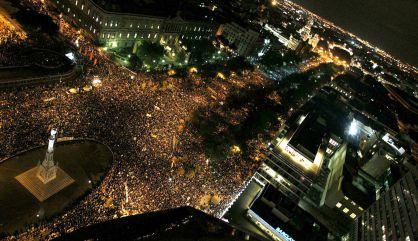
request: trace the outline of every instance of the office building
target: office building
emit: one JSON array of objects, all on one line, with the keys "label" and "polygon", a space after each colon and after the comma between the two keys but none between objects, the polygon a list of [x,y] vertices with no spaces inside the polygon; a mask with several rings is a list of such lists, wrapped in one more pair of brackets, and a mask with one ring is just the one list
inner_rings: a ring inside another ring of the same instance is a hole
[{"label": "office building", "polygon": [[349,236],[349,240],[354,241],[389,241],[393,240],[400,241],[409,241],[418,240],[418,194],[417,190],[418,182],[418,177],[416,167],[413,167],[407,174],[381,195],[379,199],[374,203],[357,218],[353,226],[352,231]]},{"label": "office building", "polygon": [[259,33],[253,30],[239,25],[238,23],[233,22],[231,23],[221,24],[216,34],[219,37],[225,39],[230,48],[238,55],[243,56],[247,56],[252,51],[255,44],[258,40],[259,36]]}]

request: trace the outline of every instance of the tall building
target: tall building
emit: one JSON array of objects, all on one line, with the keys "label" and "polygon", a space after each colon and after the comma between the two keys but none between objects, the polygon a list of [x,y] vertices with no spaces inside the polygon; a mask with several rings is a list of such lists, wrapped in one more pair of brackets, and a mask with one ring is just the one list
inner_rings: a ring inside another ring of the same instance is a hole
[{"label": "tall building", "polygon": [[275,230],[278,224],[292,223],[294,219],[298,219],[297,213],[301,210],[313,217],[332,234],[338,236],[350,232],[350,226],[380,195],[381,191],[399,178],[398,173],[403,169],[402,165],[408,158],[399,142],[383,129],[378,128],[366,118],[346,104],[346,96],[329,87],[325,87],[297,112],[290,117],[266,152],[266,158],[254,176],[255,180],[262,186],[262,190],[253,202],[247,214],[255,223],[268,233],[280,236]]},{"label": "tall building", "polygon": [[[264,228],[280,238],[280,233],[275,232],[278,223],[287,223],[294,219],[295,210],[304,210],[310,215],[320,219],[320,222],[328,222],[330,215],[322,215],[321,210],[325,209],[336,217],[341,216],[338,212],[333,211],[335,204],[345,198],[342,190],[338,195],[328,191],[330,183],[329,176],[334,172],[337,181],[342,174],[342,167],[345,161],[345,143],[342,137],[343,132],[340,127],[341,123],[346,123],[346,115],[330,105],[326,109],[321,98],[317,97],[291,117],[277,137],[270,145],[266,154],[266,159],[261,165],[254,178],[264,185],[263,191],[253,203],[248,213],[254,222],[263,224]],[[325,200],[330,203],[331,207],[325,206]],[[332,223],[327,226],[337,226]],[[343,226],[338,222],[338,227]]]},{"label": "tall building", "polygon": [[349,240],[354,241],[409,241],[418,240],[418,193],[417,189],[418,183],[418,176],[416,167],[413,167],[407,174],[381,195],[379,199],[374,203],[360,216],[355,221],[352,231],[349,236]]},{"label": "tall building", "polygon": [[311,36],[311,29],[313,25],[313,20],[311,20],[313,19],[309,20],[307,24],[298,31],[298,32],[300,35],[303,41],[307,41]]},{"label": "tall building", "polygon": [[93,35],[104,45],[110,47],[130,47],[134,45],[136,41],[143,39],[153,41],[157,41],[162,38],[170,39],[173,38],[198,40],[212,37],[216,30],[218,25],[211,21],[208,14],[200,12],[206,9],[200,8],[184,11],[181,8],[161,10],[168,7],[162,5],[150,10],[137,4],[135,0],[119,2],[91,0],[52,0],[55,4],[64,14]]},{"label": "tall building", "polygon": [[239,55],[242,56],[246,56],[252,51],[255,44],[259,37],[259,33],[251,29],[245,28],[234,22],[231,23],[221,24],[216,34],[217,36],[227,40],[229,46],[233,45],[232,49]]},{"label": "tall building", "polygon": [[38,164],[38,171],[37,175],[40,180],[45,184],[51,181],[56,178],[58,163],[54,163],[54,145],[56,138],[57,131],[54,129],[52,129],[50,134],[46,155],[44,160]]}]

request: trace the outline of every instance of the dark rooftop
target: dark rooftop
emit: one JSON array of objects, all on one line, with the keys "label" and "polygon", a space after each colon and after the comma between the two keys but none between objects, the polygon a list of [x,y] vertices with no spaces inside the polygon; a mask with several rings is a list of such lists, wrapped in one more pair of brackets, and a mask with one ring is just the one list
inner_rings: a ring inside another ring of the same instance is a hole
[{"label": "dark rooftop", "polygon": [[[193,241],[197,240],[214,241],[238,241],[245,240],[245,234],[233,228],[226,223],[216,218],[190,207],[182,207],[178,208],[154,212],[120,218],[100,223],[85,227],[60,237],[54,240],[145,240],[157,240],[161,241],[170,240]],[[249,240],[257,240],[252,237]]]},{"label": "dark rooftop", "polygon": [[209,16],[210,13],[208,9],[197,6],[196,3],[183,0],[126,0],[122,1],[116,0],[93,0],[93,2],[103,9],[110,12],[125,13],[144,15],[161,17],[162,18],[174,18],[179,14],[182,19],[189,20],[203,20],[205,16]]},{"label": "dark rooftop", "polygon": [[317,152],[327,131],[326,126],[326,121],[315,113],[309,113],[305,119],[299,127],[293,136],[289,143],[294,147],[307,156],[312,160],[314,159]]}]

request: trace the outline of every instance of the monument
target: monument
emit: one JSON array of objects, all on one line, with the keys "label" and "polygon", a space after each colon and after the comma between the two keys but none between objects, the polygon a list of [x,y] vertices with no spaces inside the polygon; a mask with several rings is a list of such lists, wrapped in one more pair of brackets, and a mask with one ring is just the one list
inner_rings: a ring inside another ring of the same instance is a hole
[{"label": "monument", "polygon": [[48,143],[48,146],[45,158],[43,161],[38,163],[38,168],[37,177],[45,184],[51,181],[56,178],[56,174],[58,166],[58,163],[55,164],[53,155],[54,153],[54,147],[57,130],[53,129],[52,128]]},{"label": "monument", "polygon": [[58,162],[54,162],[54,146],[56,139],[57,133],[56,129],[52,129],[49,136],[48,145],[46,153],[44,160],[39,162],[38,165],[30,169],[15,177],[25,188],[41,202],[45,201],[47,199],[60,191],[74,182],[74,180],[63,170],[58,166]]}]

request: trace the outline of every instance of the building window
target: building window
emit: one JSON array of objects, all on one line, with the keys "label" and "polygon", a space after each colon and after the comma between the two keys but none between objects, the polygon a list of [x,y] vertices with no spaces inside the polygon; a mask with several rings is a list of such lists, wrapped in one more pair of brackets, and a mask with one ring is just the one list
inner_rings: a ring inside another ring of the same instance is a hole
[{"label": "building window", "polygon": [[337,208],[340,208],[342,205],[339,201],[336,205]]},{"label": "building window", "polygon": [[348,213],[349,211],[349,209],[345,207],[343,210],[344,213]]},{"label": "building window", "polygon": [[356,218],[356,214],[352,213],[350,214],[350,218],[355,219]]},{"label": "building window", "polygon": [[81,5],[81,10],[85,9],[84,8],[84,4]]}]

